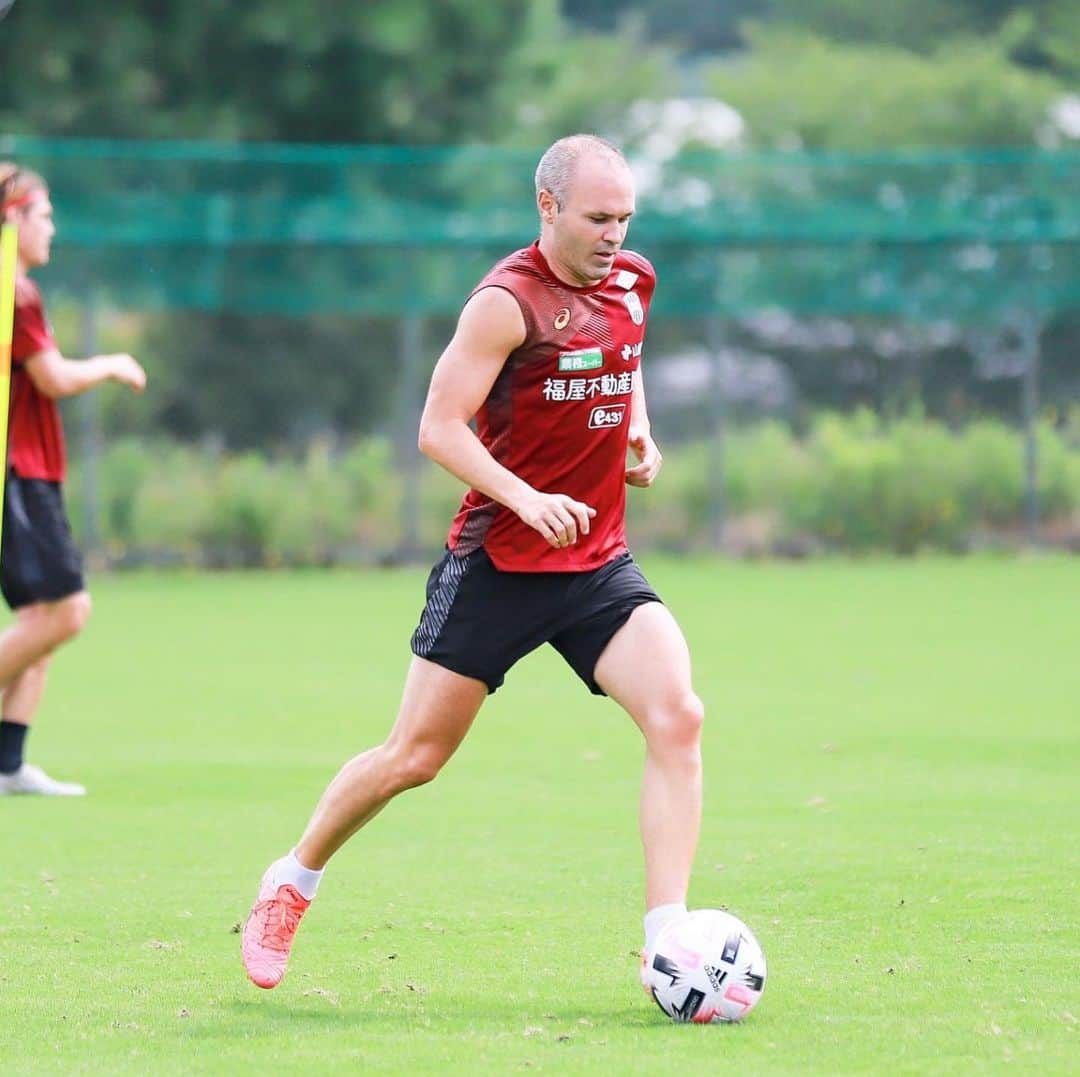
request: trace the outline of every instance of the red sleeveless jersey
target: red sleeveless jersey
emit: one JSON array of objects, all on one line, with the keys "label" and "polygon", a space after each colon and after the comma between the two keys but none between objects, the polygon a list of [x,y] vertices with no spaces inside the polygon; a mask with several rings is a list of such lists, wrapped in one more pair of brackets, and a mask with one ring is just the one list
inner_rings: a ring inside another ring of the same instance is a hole
[{"label": "red sleeveless jersey", "polygon": [[59,408],[54,400],[36,389],[24,366],[26,360],[41,352],[56,347],[51,330],[46,320],[40,293],[35,284],[26,276],[16,280],[15,306],[11,354],[8,466],[21,478],[64,481],[66,468],[66,449]]},{"label": "red sleeveless jersey", "polygon": [[498,570],[523,572],[586,571],[598,568],[625,551],[625,475],[633,384],[640,362],[647,314],[655,285],[655,273],[647,259],[625,250],[618,253],[608,277],[594,286],[574,287],[557,279],[535,243],[498,262],[473,292],[496,286],[511,292],[521,308],[526,328],[525,341],[511,353],[476,417],[477,436],[496,460],[540,492],[565,494],[598,510],[589,533],[567,548],[555,548],[511,511],[475,489],[468,491],[451,526],[447,545],[461,556],[483,546]]}]

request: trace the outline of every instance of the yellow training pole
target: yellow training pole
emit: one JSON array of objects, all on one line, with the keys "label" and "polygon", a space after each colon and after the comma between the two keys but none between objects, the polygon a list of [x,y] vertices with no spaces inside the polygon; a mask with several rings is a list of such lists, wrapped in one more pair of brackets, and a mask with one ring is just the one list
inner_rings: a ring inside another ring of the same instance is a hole
[{"label": "yellow training pole", "polygon": [[[17,230],[14,224],[0,224],[0,493],[6,481],[7,465],[8,417],[10,390],[11,351],[14,314],[15,284],[17,265]],[[0,537],[2,537],[3,516],[0,511]]]}]

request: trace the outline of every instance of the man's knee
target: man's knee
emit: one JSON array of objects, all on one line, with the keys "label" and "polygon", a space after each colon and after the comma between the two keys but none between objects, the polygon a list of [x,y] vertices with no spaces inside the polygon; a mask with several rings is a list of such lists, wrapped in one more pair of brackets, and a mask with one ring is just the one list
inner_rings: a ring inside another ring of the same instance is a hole
[{"label": "man's knee", "polygon": [[90,616],[92,605],[91,598],[88,592],[82,591],[58,601],[55,605],[53,615],[57,642],[61,643],[71,639],[82,631]]},{"label": "man's knee", "polygon": [[677,750],[682,749],[697,751],[699,747],[705,712],[701,699],[692,690],[687,690],[655,707],[649,716],[646,727],[647,737],[651,744]]},{"label": "man's knee", "polygon": [[391,793],[399,792],[426,784],[434,780],[446,762],[447,754],[439,745],[422,743],[405,746],[395,752],[390,774]]}]

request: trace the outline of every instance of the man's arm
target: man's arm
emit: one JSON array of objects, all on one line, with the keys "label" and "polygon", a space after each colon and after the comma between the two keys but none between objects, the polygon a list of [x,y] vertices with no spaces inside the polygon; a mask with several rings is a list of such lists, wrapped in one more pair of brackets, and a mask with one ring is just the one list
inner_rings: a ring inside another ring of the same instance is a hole
[{"label": "man's arm", "polygon": [[628,485],[643,487],[651,486],[659,471],[662,463],[662,455],[651,435],[651,428],[648,416],[643,381],[643,372],[640,365],[634,377],[631,405],[631,416],[629,430],[629,447],[639,462],[634,466],[626,469],[625,480]]},{"label": "man's arm", "polygon": [[55,347],[37,353],[25,360],[24,367],[32,382],[39,392],[51,398],[67,397],[80,394],[111,379],[140,392],[145,388],[146,376],[144,370],[133,357],[124,353],[97,356],[83,360],[66,359]]},{"label": "man's arm", "polygon": [[525,322],[516,300],[504,288],[488,287],[475,294],[464,307],[454,335],[434,369],[420,425],[419,449],[462,481],[515,512],[526,524],[539,532],[554,548],[574,544],[579,534],[587,534],[594,509],[563,494],[538,491],[496,461],[468,425],[486,399],[511,352],[525,340]]}]

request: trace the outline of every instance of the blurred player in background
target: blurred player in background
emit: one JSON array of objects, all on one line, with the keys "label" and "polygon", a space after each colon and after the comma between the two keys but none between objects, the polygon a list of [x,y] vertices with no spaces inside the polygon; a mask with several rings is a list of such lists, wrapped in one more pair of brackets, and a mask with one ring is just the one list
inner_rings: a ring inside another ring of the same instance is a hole
[{"label": "blurred player in background", "polygon": [[701,818],[701,702],[692,689],[689,651],[682,632],[634,562],[625,539],[625,486],[649,487],[659,471],[662,457],[650,433],[640,365],[647,313],[656,280],[649,261],[622,248],[636,199],[630,169],[617,148],[591,135],[561,139],[543,155],[535,175],[541,238],[497,264],[469,296],[452,339],[434,370],[420,429],[421,450],[470,487],[449,532],[447,551],[432,570],[398,716],[386,742],[350,760],[330,783],[295,849],[268,867],[243,932],[242,953],[248,975],[259,987],[273,988],[283,976],[295,932],[331,856],[398,793],[432,780],[462,742],[484,700],[518,659],[546,642],[554,645],[592,693],[613,697],[628,713],[645,737],[645,765],[640,802],[640,825],[645,857],[646,945],[670,918],[683,914]]},{"label": "blurred player in background", "polygon": [[103,355],[75,362],[61,355],[45,317],[40,292],[26,274],[48,263],[55,229],[48,189],[43,179],[33,172],[0,162],[0,216],[18,229],[18,241],[6,475],[0,553],[0,589],[16,621],[0,635],[0,795],[29,794],[77,796],[85,793],[83,786],[54,780],[40,768],[24,761],[26,736],[42,697],[52,652],[82,631],[90,612],[90,598],[84,582],[80,554],[74,545],[61,494],[66,466],[65,442],[56,398],[77,395],[112,379],[140,392],[145,388],[146,376],[138,362],[127,354]]}]

